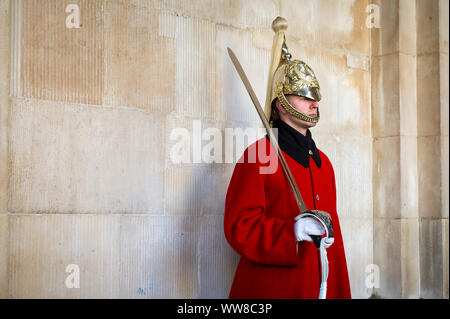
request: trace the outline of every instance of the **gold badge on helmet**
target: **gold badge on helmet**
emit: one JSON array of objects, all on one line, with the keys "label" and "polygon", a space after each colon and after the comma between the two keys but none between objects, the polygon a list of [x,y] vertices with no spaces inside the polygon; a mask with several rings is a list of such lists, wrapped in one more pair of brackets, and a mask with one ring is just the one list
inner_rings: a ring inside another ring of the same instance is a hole
[{"label": "gold badge on helmet", "polygon": [[275,33],[272,49],[272,55],[266,99],[265,112],[270,124],[272,124],[275,119],[279,118],[278,111],[274,106],[276,99],[279,99],[282,106],[290,114],[300,119],[308,122],[317,123],[320,118],[319,109],[316,117],[312,117],[299,111],[292,106],[285,96],[291,94],[301,96],[317,101],[321,101],[320,87],[319,83],[313,71],[305,62],[295,59],[291,61],[291,55],[288,51],[285,36],[285,31],[287,28],[287,23],[284,18],[278,17],[272,22],[272,27]]}]

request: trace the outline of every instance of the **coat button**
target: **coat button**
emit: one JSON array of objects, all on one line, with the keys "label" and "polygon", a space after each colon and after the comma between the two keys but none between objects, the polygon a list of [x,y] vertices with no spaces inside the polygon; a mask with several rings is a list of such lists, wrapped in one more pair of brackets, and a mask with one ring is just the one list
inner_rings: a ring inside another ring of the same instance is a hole
[{"label": "coat button", "polygon": [[316,198],[316,200],[319,200],[319,195],[317,193]]},{"label": "coat button", "polygon": [[313,155],[313,153],[310,149],[308,152],[309,152],[309,155]]}]

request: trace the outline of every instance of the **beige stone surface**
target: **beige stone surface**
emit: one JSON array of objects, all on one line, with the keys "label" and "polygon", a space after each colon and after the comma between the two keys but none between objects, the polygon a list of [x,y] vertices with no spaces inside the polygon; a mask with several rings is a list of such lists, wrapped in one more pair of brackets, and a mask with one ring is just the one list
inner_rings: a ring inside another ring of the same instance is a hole
[{"label": "beige stone surface", "polygon": [[66,7],[74,2],[69,0],[53,0],[43,1],[38,5],[32,0],[22,0],[16,2],[16,6],[21,6],[21,38],[21,60],[16,62],[21,64],[19,74],[12,74],[20,79],[21,89],[16,96],[54,100],[78,103],[102,104],[104,59],[103,52],[103,38],[104,30],[102,13],[104,9],[104,0],[89,1],[83,0],[77,2],[80,13],[80,28],[66,28],[66,20],[70,13],[65,13]]},{"label": "beige stone surface", "polygon": [[27,99],[12,99],[10,118],[10,146],[11,156],[9,206],[9,211],[16,213],[146,213],[163,214],[163,190],[161,186],[164,180],[164,153],[160,151],[164,138],[164,116],[158,113],[150,113],[138,110],[106,107],[97,107],[75,104],[62,104],[55,102]]},{"label": "beige stone surface", "polygon": [[420,221],[420,293],[420,297],[428,299],[443,298],[443,257],[444,253],[443,248],[442,219],[429,219],[425,218]]},{"label": "beige stone surface", "polygon": [[259,29],[250,30],[251,32],[252,45],[256,48],[271,51],[274,33],[272,29],[273,28],[260,28],[262,29],[257,28]]},{"label": "beige stone surface", "polygon": [[8,221],[7,216],[8,190],[8,134],[7,125],[9,98],[9,67],[10,33],[10,1],[0,1],[0,298],[7,298],[8,294],[8,275],[7,271],[8,255]]},{"label": "beige stone surface", "polygon": [[224,179],[228,190],[228,186],[232,176],[234,170],[235,164],[225,164],[224,167]]},{"label": "beige stone surface", "polygon": [[399,19],[402,15],[399,16],[399,7],[405,5],[399,0],[378,0],[370,2],[378,7],[380,25],[379,29],[374,27],[370,29],[371,33],[371,49],[373,57],[393,54],[399,51]]},{"label": "beige stone surface", "polygon": [[[14,298],[119,298],[119,267],[120,223],[120,217],[116,215],[44,214],[40,215],[9,215],[10,236],[9,257],[9,297]],[[70,276],[76,276],[75,270],[67,272],[67,265],[76,264],[79,270],[79,287],[68,288],[66,282],[73,283]]]},{"label": "beige stone surface", "polygon": [[442,218],[449,218],[449,139],[448,135],[446,136],[441,136],[441,206],[442,204],[441,210],[441,214]]},{"label": "beige stone surface", "polygon": [[[449,73],[448,71],[449,67],[448,44],[448,29],[447,31],[447,53],[441,53],[440,56],[440,124],[441,146],[441,190],[442,212],[442,217],[448,219],[449,213],[449,137],[449,84]],[[448,27],[448,12],[446,16],[447,25]],[[445,48],[445,43],[440,49]],[[448,8],[448,1],[447,6]]]},{"label": "beige stone surface", "polygon": [[198,249],[198,261],[199,265],[198,278],[198,298],[222,298],[227,299],[230,291],[234,276],[240,257],[229,245],[226,241],[223,229],[223,215],[210,215],[201,217],[200,223],[201,227],[201,231],[199,236]]},{"label": "beige stone surface", "polygon": [[216,86],[215,91],[216,98],[215,103],[215,107],[218,113],[218,118],[230,121],[236,121],[250,123],[254,123],[259,127],[261,121],[249,96],[240,78],[231,61],[227,51],[227,47],[231,48],[237,57],[245,72],[262,107],[264,107],[265,103],[267,83],[267,74],[270,61],[270,51],[254,48],[251,41],[251,33],[247,30],[236,29],[218,25],[216,34],[215,79]]},{"label": "beige stone surface", "polygon": [[[321,134],[317,127],[321,127],[321,123],[314,128],[310,130],[312,137],[315,142],[317,148],[326,154],[330,160],[334,168],[340,167],[340,160],[337,156],[337,149],[341,142],[341,137],[337,135]],[[335,170],[335,177],[337,181],[338,172]]]},{"label": "beige stone surface", "polygon": [[443,298],[449,298],[449,221],[447,217],[446,219],[442,219],[442,238],[443,240],[442,247],[443,257],[442,255],[443,263]]},{"label": "beige stone surface", "polygon": [[206,21],[183,17],[175,17],[176,58],[176,76],[175,80],[172,84],[177,88],[175,107],[178,114],[215,119],[220,118],[220,112],[216,104],[215,97],[215,92],[216,82],[215,75],[216,71],[215,58],[216,53],[214,44],[216,37],[216,29],[213,23]]},{"label": "beige stone surface", "polygon": [[4,214],[0,214],[0,299],[8,298],[9,287],[8,283],[9,283],[8,269],[9,251],[8,228],[8,215]]},{"label": "beige stone surface", "polygon": [[419,196],[419,213],[422,218],[441,218],[441,167],[439,162],[441,147],[439,136],[418,137],[418,144],[417,148],[418,152],[418,174]]},{"label": "beige stone surface", "polygon": [[120,287],[119,298],[196,298],[198,294],[198,240],[200,232],[199,219],[194,217],[178,216],[121,216],[120,244],[116,247],[120,247],[120,277],[115,277]]},{"label": "beige stone surface", "polygon": [[401,192],[398,186],[401,178],[400,163],[400,137],[396,137],[376,138],[375,137],[373,145],[373,210],[374,218],[386,218],[393,219],[400,218],[401,214],[401,209],[400,205],[401,201]]},{"label": "beige stone surface", "polygon": [[176,114],[166,116],[164,149],[165,147],[165,164],[166,168],[174,165],[191,166],[187,164],[194,164],[207,163],[216,159],[215,163],[222,163],[225,151],[221,148],[225,146],[224,122],[202,118],[185,116]]},{"label": "beige stone surface", "polygon": [[441,136],[449,136],[449,84],[448,86],[449,80],[449,71],[448,73],[449,65],[449,57],[448,53],[440,53],[440,68],[439,72],[440,76],[440,132]]},{"label": "beige stone surface", "polygon": [[182,88],[176,80],[177,68],[177,52],[181,54],[174,38],[167,37],[159,33],[159,16],[157,11],[146,6],[141,1],[138,6],[135,1],[113,0],[115,1],[105,1],[104,8],[104,73],[105,80],[104,99],[104,105],[137,107],[143,109],[164,112],[170,112],[175,108],[176,98],[176,92]]},{"label": "beige stone surface", "polygon": [[420,253],[419,226],[419,218],[401,218],[401,264],[402,298],[415,299],[420,298]]},{"label": "beige stone surface", "polygon": [[266,131],[261,124],[233,121],[219,121],[175,115],[176,116],[168,115],[166,125],[166,137],[165,148],[166,168],[175,165],[187,167],[195,167],[199,164],[233,164],[237,162],[246,148],[257,140],[265,136]]},{"label": "beige stone surface", "polygon": [[175,0],[162,1],[156,0],[149,1],[147,0],[132,0],[131,3],[137,6],[151,6],[163,12],[170,12],[171,14],[203,20],[233,27],[242,29],[249,28],[266,28],[271,25],[272,21],[279,13],[279,0],[273,0],[250,1],[242,0],[209,0],[189,1],[187,2]]},{"label": "beige stone surface", "polygon": [[373,227],[373,236],[374,254],[373,259],[375,264],[379,267],[380,273],[380,287],[374,289],[374,293],[381,298],[401,298],[402,294],[402,271],[401,248],[401,237],[402,223],[400,219],[384,219],[374,218]]},{"label": "beige stone surface", "polygon": [[399,135],[400,125],[400,110],[399,105],[400,101],[399,78],[399,54],[391,54],[380,57],[373,57],[371,70],[372,100],[372,131],[373,137],[377,137],[394,136]]},{"label": "beige stone surface", "polygon": [[336,155],[339,165],[334,167],[336,178],[336,189],[338,196],[337,203],[339,215],[343,218],[350,218],[367,219],[372,218],[373,211],[372,194],[372,147],[371,138],[361,137],[342,136],[336,147]]},{"label": "beige stone surface", "polygon": [[449,1],[445,0],[439,0],[439,51],[442,52],[449,53]]},{"label": "beige stone surface", "polygon": [[289,26],[287,32],[288,38],[305,43],[314,44],[327,48],[344,48],[347,50],[367,54],[369,53],[369,30],[366,26],[365,22],[367,17],[366,8],[368,1],[354,1],[350,0],[336,1],[325,0],[313,1],[303,0],[299,1],[281,0],[281,15],[287,19]]},{"label": "beige stone surface", "polygon": [[422,136],[439,135],[440,133],[440,114],[441,110],[440,103],[440,82],[439,70],[440,68],[439,54],[436,53],[417,56],[417,114],[418,120],[417,124],[418,134]]},{"label": "beige stone surface", "polygon": [[[21,96],[80,103],[103,104],[118,106],[131,106],[149,110],[169,112],[173,109],[175,101],[175,40],[159,36],[158,31],[158,16],[155,10],[147,7],[137,6],[125,1],[81,1],[77,4],[80,10],[81,28],[70,29],[66,27],[66,19],[69,14],[64,13],[69,1],[48,1],[39,6],[34,6],[33,1],[25,0],[17,2],[21,7],[23,25],[21,35],[23,46],[21,47],[22,57],[21,66],[22,72],[13,76],[20,77],[22,90],[17,94]],[[158,81],[162,77],[166,77],[167,81]]]},{"label": "beige stone surface", "polygon": [[413,136],[417,136],[418,132],[417,124],[420,119],[418,112],[417,95],[417,76],[416,72],[417,68],[417,56],[401,53],[399,55],[399,69],[400,73],[399,84],[400,104],[399,102],[400,122],[400,135]]},{"label": "beige stone surface", "polygon": [[222,214],[224,210],[227,187],[224,181],[223,170],[222,165],[208,164],[199,164],[190,167],[180,166],[173,166],[166,169],[165,174],[164,188],[165,194],[165,203],[164,210],[166,215],[199,215]]},{"label": "beige stone surface", "polygon": [[416,11],[418,14],[416,15],[417,31],[417,54],[419,55],[439,52],[439,0],[416,0]]},{"label": "beige stone surface", "polygon": [[9,95],[9,41],[9,1],[2,1],[0,4],[0,81],[0,214],[6,213],[7,207],[7,178],[8,174],[7,167],[7,126]]},{"label": "beige stone surface", "polygon": [[417,53],[417,27],[416,14],[417,16],[416,7],[416,1],[404,0],[398,0],[398,19],[399,27],[398,25],[399,39],[399,51],[404,54],[415,56]]},{"label": "beige stone surface", "polygon": [[352,296],[352,298],[362,299],[369,298],[372,294],[373,288],[366,285],[366,281],[369,274],[370,265],[374,263],[373,256],[374,248],[373,241],[374,237],[372,219],[356,218],[340,218],[340,224],[344,243],[344,247],[346,255],[347,265],[349,273]]},{"label": "beige stone surface", "polygon": [[400,136],[400,162],[402,163],[400,166],[400,180],[401,212],[401,218],[419,218],[419,183],[418,176],[419,178],[418,155],[418,140],[416,136]]},{"label": "beige stone surface", "polygon": [[[367,137],[371,135],[370,128],[371,119],[370,100],[370,93],[367,88],[370,81],[370,74],[363,70],[348,69],[347,74],[343,77],[330,77],[334,82],[332,85],[332,91],[324,91],[327,96],[326,100],[338,102],[331,107],[334,109],[334,118],[325,113],[323,116],[327,116],[333,119],[336,126],[336,133],[340,135],[347,135]],[[357,83],[366,83],[366,85],[357,85]]]}]

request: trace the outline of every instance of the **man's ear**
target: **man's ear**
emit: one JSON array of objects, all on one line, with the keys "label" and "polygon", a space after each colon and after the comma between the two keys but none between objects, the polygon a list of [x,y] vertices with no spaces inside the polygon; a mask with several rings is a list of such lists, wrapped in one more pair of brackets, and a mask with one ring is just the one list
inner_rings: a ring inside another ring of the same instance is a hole
[{"label": "man's ear", "polygon": [[275,104],[277,108],[279,113],[282,114],[287,114],[287,112],[282,106],[280,101],[279,100],[278,98],[275,102]]}]

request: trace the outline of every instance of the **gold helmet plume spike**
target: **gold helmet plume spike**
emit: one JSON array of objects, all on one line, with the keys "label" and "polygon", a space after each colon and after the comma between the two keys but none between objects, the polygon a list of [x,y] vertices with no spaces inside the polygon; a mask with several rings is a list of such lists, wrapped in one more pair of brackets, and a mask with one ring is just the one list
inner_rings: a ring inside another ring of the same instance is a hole
[{"label": "gold helmet plume spike", "polygon": [[266,96],[265,108],[265,112],[267,119],[271,118],[272,91],[272,87],[274,75],[277,70],[282,63],[282,51],[283,47],[286,47],[285,31],[286,31],[288,26],[285,18],[279,16],[272,22],[272,28],[275,33],[273,40],[272,48],[271,53],[271,63],[269,68],[268,81]]}]

